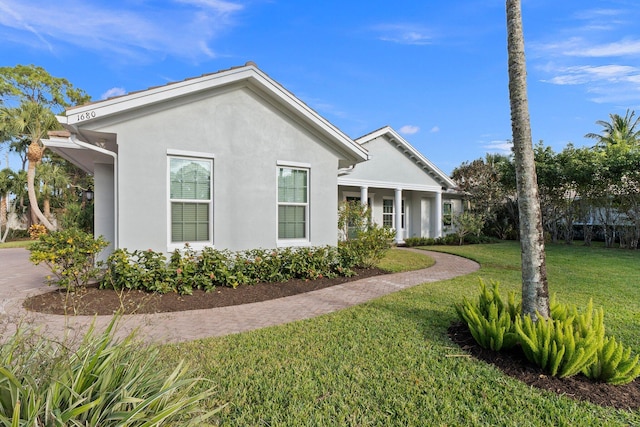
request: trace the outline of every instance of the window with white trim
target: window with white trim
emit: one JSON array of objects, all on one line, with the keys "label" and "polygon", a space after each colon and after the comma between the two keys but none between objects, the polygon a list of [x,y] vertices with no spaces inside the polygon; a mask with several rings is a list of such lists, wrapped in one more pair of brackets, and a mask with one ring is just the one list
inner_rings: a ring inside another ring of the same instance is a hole
[{"label": "window with white trim", "polygon": [[443,205],[443,225],[446,226],[451,226],[452,224],[453,214],[452,203],[450,202],[444,202]]},{"label": "window with white trim", "polygon": [[[393,199],[383,199],[383,227],[388,228],[395,228],[395,213],[394,211],[395,207],[395,203]],[[401,228],[404,229],[405,227],[405,203],[404,198],[401,202]]]},{"label": "window with white trim", "polygon": [[388,228],[395,228],[394,219],[394,201],[391,199],[383,199],[383,227]]},{"label": "window with white trim", "polygon": [[213,244],[212,225],[212,208],[213,160],[209,159],[169,156],[169,164],[170,244],[177,244],[192,243]]},{"label": "window with white trim", "polygon": [[308,239],[309,219],[309,184],[309,169],[289,167],[278,167],[278,239],[286,240],[287,239]]}]

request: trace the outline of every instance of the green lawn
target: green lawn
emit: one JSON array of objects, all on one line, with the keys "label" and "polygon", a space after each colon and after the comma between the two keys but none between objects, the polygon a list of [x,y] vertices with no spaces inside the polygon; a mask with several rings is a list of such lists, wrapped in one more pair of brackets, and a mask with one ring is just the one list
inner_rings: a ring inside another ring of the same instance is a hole
[{"label": "green lawn", "polygon": [[[606,409],[528,387],[504,375],[492,367],[469,358],[447,339],[446,329],[456,316],[452,305],[466,295],[476,295],[479,277],[501,281],[503,291],[520,289],[519,246],[513,242],[502,244],[428,248],[459,254],[479,261],[483,266],[479,272],[447,281],[425,284],[338,312],[305,321],[219,338],[213,338],[163,347],[164,363],[174,365],[179,358],[188,359],[201,375],[217,383],[217,399],[209,404],[228,403],[217,423],[228,426],[417,426],[498,425],[513,426],[564,425],[640,425],[640,413]],[[605,307],[605,322],[609,331],[640,353],[640,252],[576,247],[548,246],[547,251],[550,291],[558,293],[560,301],[584,304],[593,296],[595,304]]]},{"label": "green lawn", "polygon": [[0,243],[0,249],[7,248],[27,248],[35,241],[33,240],[16,240],[18,241],[13,241],[2,243]]}]

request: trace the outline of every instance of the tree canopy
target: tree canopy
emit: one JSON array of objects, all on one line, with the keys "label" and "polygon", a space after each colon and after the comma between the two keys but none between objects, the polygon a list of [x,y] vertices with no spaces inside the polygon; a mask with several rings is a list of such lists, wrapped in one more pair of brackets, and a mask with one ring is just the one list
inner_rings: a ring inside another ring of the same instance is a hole
[{"label": "tree canopy", "polygon": [[[38,205],[38,193],[41,189],[40,185],[36,189],[36,166],[43,161],[44,149],[40,141],[49,131],[60,127],[54,114],[60,114],[69,106],[88,102],[90,98],[86,92],[73,86],[67,79],[52,76],[44,68],[32,65],[18,65],[14,67],[0,67],[0,144],[4,143],[9,145],[11,149],[19,153],[23,160],[23,167],[27,161],[27,185],[30,211],[32,212],[32,221],[39,221],[49,229],[55,228],[48,217],[42,213]],[[45,193],[45,202],[48,203],[48,199]]]}]

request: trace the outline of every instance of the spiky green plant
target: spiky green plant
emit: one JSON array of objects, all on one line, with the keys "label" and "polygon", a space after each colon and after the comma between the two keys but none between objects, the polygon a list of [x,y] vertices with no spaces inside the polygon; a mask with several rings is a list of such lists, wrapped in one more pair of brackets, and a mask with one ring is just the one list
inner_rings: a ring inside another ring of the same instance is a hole
[{"label": "spiky green plant", "polygon": [[596,352],[604,336],[603,309],[594,310],[592,300],[583,313],[578,313],[577,307],[566,307],[566,313],[572,313],[566,317],[562,316],[557,319],[546,319],[541,316],[534,322],[530,316],[525,316],[516,320],[515,327],[522,348],[528,360],[534,363],[551,375],[562,378],[577,374],[593,363],[596,359]]},{"label": "spiky green plant", "polygon": [[468,326],[471,333],[478,344],[485,348],[498,351],[504,348],[513,348],[517,342],[517,335],[514,328],[514,319],[519,315],[520,307],[515,301],[515,293],[510,292],[506,304],[502,299],[499,290],[499,282],[492,282],[492,290],[488,289],[484,281],[480,278],[480,294],[475,302],[464,298],[462,304],[455,304],[455,308],[458,315]]},{"label": "spiky green plant", "polygon": [[588,377],[592,379],[605,382],[616,385],[626,384],[632,381],[640,375],[640,370],[639,355],[631,356],[631,349],[616,341],[614,337],[606,337],[597,352],[597,357],[595,362],[582,371]]}]

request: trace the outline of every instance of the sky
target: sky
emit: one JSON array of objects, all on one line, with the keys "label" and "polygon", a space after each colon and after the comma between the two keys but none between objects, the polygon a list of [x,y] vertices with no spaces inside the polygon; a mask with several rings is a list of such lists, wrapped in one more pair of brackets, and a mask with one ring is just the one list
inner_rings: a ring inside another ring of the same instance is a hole
[{"label": "sky", "polygon": [[[511,129],[508,90],[505,1],[491,0],[418,1],[251,0],[0,0],[0,66],[32,64],[44,67],[53,76],[65,78],[98,100],[222,70],[250,61],[353,139],[388,125],[394,128],[413,146],[449,175],[455,167],[491,153],[510,153]],[[627,109],[640,111],[640,4],[635,0],[522,0],[532,137],[559,152],[570,142],[577,146],[594,145],[583,135],[603,130],[595,121],[608,120],[610,114],[624,115]],[[3,146],[0,163],[5,167]]]}]

